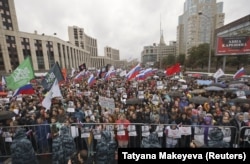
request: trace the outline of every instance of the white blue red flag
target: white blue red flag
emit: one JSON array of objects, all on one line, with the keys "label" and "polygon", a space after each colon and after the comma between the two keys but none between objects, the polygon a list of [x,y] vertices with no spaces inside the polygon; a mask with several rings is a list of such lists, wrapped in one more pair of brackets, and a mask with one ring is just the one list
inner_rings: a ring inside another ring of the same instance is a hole
[{"label": "white blue red flag", "polygon": [[243,67],[237,71],[234,75],[233,78],[235,79],[239,78],[244,75],[246,74],[245,69]]},{"label": "white blue red flag", "polygon": [[126,76],[127,80],[129,80],[129,81],[136,77],[136,75],[138,75],[141,69],[140,63],[139,63],[129,71]]},{"label": "white blue red flag", "polygon": [[94,84],[95,84],[96,80],[93,74],[91,74],[87,82],[88,82],[88,85],[91,86]]}]

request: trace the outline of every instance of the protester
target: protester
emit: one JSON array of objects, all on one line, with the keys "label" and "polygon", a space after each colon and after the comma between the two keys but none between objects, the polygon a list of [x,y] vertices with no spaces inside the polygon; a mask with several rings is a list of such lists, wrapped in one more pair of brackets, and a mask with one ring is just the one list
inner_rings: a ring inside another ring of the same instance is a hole
[{"label": "protester", "polygon": [[[0,102],[1,106],[1,110],[9,110],[16,111],[15,120],[19,126],[24,126],[30,140],[36,153],[41,154],[48,153],[60,152],[61,150],[67,154],[63,160],[65,163],[71,157],[73,153],[77,153],[83,149],[88,151],[88,156],[90,156],[98,150],[100,155],[100,139],[97,134],[91,132],[88,138],[82,136],[83,129],[90,125],[89,129],[95,131],[97,127],[101,132],[108,131],[112,134],[113,141],[118,143],[118,147],[140,147],[142,139],[142,126],[146,124],[151,128],[151,134],[158,125],[162,124],[164,135],[157,135],[158,139],[162,141],[167,141],[162,143],[163,147],[189,147],[192,139],[208,145],[209,139],[209,131],[215,126],[230,126],[231,134],[229,132],[229,137],[231,140],[231,147],[240,140],[247,139],[242,135],[237,135],[241,128],[249,124],[245,119],[248,124],[243,124],[237,113],[248,112],[250,106],[240,103],[231,103],[236,93],[215,92],[204,92],[196,94],[195,89],[202,89],[206,86],[199,84],[198,80],[206,80],[203,77],[198,79],[193,77],[184,76],[186,83],[184,88],[182,84],[171,76],[154,77],[159,69],[143,80],[129,80],[125,77],[120,77],[118,73],[107,79],[102,75],[96,75],[95,83],[92,85],[88,85],[89,71],[85,70],[81,79],[75,79],[76,75],[81,72],[77,72],[71,77],[68,76],[66,80],[59,83],[59,87],[63,97],[56,97],[51,99],[51,106],[48,108],[43,106],[42,102],[47,95],[43,87],[40,82],[42,79],[38,79],[32,84],[37,93],[30,95],[19,95],[19,98],[12,98],[7,102]],[[5,142],[6,134],[13,134],[10,128],[12,117],[7,121],[1,121],[2,128],[0,132],[0,153],[6,155],[10,154],[6,148],[12,143]],[[171,138],[174,140],[169,140],[167,130],[172,128],[179,129],[180,125],[192,128],[192,135],[182,136],[177,136],[181,138],[181,145],[176,145],[176,141],[180,138]],[[64,145],[61,149],[59,144],[65,133],[71,144],[67,144],[70,150],[63,150],[68,148]],[[209,101],[203,102],[193,102],[190,100],[198,95],[207,97]],[[128,126],[135,124],[137,136],[129,136]],[[160,90],[157,85],[158,81],[162,82],[163,86]],[[138,95],[143,91],[142,98],[138,99]],[[65,131],[60,129],[64,126],[68,129]],[[155,102],[154,95],[158,97],[157,102]],[[202,129],[197,134],[196,129]],[[63,158],[58,156],[53,159]],[[177,93],[171,96],[171,92]],[[249,95],[245,97],[249,100]],[[103,150],[103,154],[107,152]]]},{"label": "protester", "polygon": [[119,118],[116,122],[116,126],[118,130],[119,132],[119,130],[125,133],[121,134],[117,134],[118,147],[119,146],[121,148],[126,148],[128,145],[129,136],[128,135],[128,131],[127,129],[130,124],[130,121],[126,119],[126,118],[125,114],[120,114]]}]

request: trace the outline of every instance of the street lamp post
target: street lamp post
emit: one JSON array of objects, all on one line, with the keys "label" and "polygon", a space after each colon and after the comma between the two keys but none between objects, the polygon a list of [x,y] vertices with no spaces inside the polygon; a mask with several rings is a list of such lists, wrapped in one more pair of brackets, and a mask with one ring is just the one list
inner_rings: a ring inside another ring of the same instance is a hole
[{"label": "street lamp post", "polygon": [[211,60],[212,48],[213,34],[213,19],[210,17],[206,15],[201,12],[197,13],[200,15],[202,15],[208,19],[209,19],[210,25],[211,26],[210,29],[210,39],[209,48],[209,52],[208,67],[208,73],[210,73],[211,67]]}]

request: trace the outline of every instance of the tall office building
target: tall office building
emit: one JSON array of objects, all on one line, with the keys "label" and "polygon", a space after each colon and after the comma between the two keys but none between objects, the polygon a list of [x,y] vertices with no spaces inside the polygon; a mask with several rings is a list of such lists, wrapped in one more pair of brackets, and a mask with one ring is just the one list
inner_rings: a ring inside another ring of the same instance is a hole
[{"label": "tall office building", "polygon": [[184,4],[184,9],[183,14],[179,16],[178,24],[177,29],[177,55],[182,54],[188,55],[188,51],[191,47],[196,46],[203,43],[211,43],[212,47],[214,46],[214,30],[224,25],[224,23],[223,2],[221,2],[217,3],[216,0],[186,0]]},{"label": "tall office building", "polygon": [[90,56],[98,56],[97,41],[97,40],[91,37],[86,34],[85,35],[84,29],[76,26],[69,26],[68,28],[69,42],[75,45],[76,46],[81,48],[85,50],[90,52]]},{"label": "tall office building", "polygon": [[104,56],[105,56],[111,59],[116,60],[120,60],[120,56],[119,51],[118,49],[111,48],[113,47],[106,46],[105,48],[104,46]]}]

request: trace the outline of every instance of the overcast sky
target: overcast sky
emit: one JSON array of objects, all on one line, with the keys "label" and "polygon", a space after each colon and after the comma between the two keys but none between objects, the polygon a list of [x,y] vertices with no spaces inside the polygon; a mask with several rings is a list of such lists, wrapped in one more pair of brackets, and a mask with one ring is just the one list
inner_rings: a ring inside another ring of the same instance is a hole
[{"label": "overcast sky", "polygon": [[[160,37],[160,21],[161,23],[161,28],[163,31],[165,42],[176,40],[176,30],[178,22],[178,16],[183,14],[183,8],[185,0],[14,0],[20,31],[33,33],[35,29],[40,34],[53,35],[53,33],[57,33],[57,37],[68,42],[68,33],[67,28],[74,25],[79,27],[84,28],[86,34],[97,39],[98,47],[98,56],[104,56],[104,47],[108,46],[120,50],[120,59],[127,59],[131,57],[140,59],[140,54],[144,46],[152,45],[154,43],[159,43]],[[227,24],[246,15],[250,14],[250,0],[217,0],[217,2],[224,1],[225,24]]]}]

